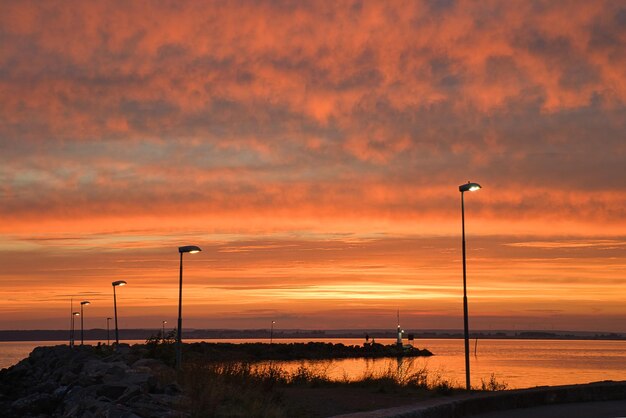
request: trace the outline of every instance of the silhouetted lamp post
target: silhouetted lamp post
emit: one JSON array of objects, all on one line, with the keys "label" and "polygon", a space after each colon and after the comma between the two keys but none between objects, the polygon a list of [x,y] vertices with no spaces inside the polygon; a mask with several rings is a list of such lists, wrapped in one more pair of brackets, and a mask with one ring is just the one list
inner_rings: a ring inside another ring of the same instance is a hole
[{"label": "silhouetted lamp post", "polygon": [[120,286],[124,286],[128,283],[122,280],[121,280],[119,281],[112,282],[114,297],[114,312],[115,324],[115,328],[116,348],[118,344],[119,346],[119,339],[118,320],[116,304],[116,287]]},{"label": "silhouetted lamp post", "polygon": [[69,341],[69,347],[72,348],[73,346],[73,331],[72,327],[73,319],[73,297],[71,297],[70,302],[70,314]]},{"label": "silhouetted lamp post", "polygon": [[462,251],[463,273],[463,296],[464,318],[465,361],[466,375],[466,389],[471,391],[470,376],[469,344],[468,310],[468,306],[466,288],[466,255],[465,232],[464,209],[464,193],[469,191],[472,192],[482,188],[479,184],[469,182],[458,187],[461,194],[462,222]]},{"label": "silhouetted lamp post", "polygon": [[89,305],[91,303],[88,301],[82,301],[80,304],[80,308],[81,308],[80,312],[81,320],[81,346],[83,345],[84,339],[84,321],[83,308],[85,305]]},{"label": "silhouetted lamp post", "polygon": [[182,294],[183,272],[183,254],[188,253],[192,254],[200,252],[201,250],[198,246],[190,245],[188,246],[182,246],[178,248],[180,255],[179,285],[179,297],[178,318],[176,354],[176,368],[180,371],[182,364]]},{"label": "silhouetted lamp post", "polygon": [[75,326],[74,316],[80,316],[80,312],[73,312],[72,315],[71,327],[72,343],[71,345],[73,348],[74,344]]},{"label": "silhouetted lamp post", "polygon": [[168,321],[164,320],[162,322],[162,338],[164,341],[165,337],[165,325],[167,322]]},{"label": "silhouetted lamp post", "polygon": [[107,346],[111,345],[110,344],[110,338],[109,327],[109,323],[112,318],[111,317],[107,317],[106,319],[107,329]]},{"label": "silhouetted lamp post", "polygon": [[275,321],[272,320],[271,322],[270,339],[270,344],[274,343],[273,342],[273,332]]}]

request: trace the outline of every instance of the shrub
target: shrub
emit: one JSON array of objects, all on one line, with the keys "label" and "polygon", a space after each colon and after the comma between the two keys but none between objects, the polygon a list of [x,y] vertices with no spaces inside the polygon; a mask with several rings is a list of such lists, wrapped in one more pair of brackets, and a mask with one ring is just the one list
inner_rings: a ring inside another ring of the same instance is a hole
[{"label": "shrub", "polygon": [[484,379],[481,379],[481,390],[486,391],[498,391],[505,390],[508,388],[508,384],[505,382],[499,382],[497,381],[494,373],[492,373],[488,382],[487,381],[486,383]]}]

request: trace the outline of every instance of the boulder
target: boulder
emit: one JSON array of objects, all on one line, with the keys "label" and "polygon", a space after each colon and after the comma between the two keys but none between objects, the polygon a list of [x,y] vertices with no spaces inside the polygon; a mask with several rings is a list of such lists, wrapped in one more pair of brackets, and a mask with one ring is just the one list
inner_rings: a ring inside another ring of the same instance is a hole
[{"label": "boulder", "polygon": [[42,414],[51,413],[56,407],[57,401],[53,395],[45,393],[34,393],[23,398],[21,398],[11,403],[11,409],[19,414],[25,415]]},{"label": "boulder", "polygon": [[77,374],[71,371],[66,371],[63,375],[59,381],[62,385],[72,385],[76,383],[78,378]]},{"label": "boulder", "polygon": [[129,389],[127,385],[121,384],[102,384],[96,392],[97,396],[106,398],[112,401],[116,400],[119,398]]},{"label": "boulder", "polygon": [[[36,348],[28,358],[14,366],[0,371],[0,416],[11,418],[34,417],[102,418],[179,417],[188,415],[180,410],[182,391],[179,385],[171,382],[175,375],[174,371],[158,360],[150,359],[138,359],[138,354],[125,345],[117,352],[84,346],[71,349],[66,346]],[[170,377],[170,383],[166,383],[166,376]]]}]

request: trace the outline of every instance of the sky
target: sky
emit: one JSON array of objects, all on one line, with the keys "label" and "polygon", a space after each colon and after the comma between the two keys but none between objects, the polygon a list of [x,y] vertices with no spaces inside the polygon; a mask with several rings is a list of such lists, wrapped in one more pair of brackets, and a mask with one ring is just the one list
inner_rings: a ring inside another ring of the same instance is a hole
[{"label": "sky", "polygon": [[470,329],[626,331],[626,3],[613,1],[462,1],[108,1],[104,2],[3,0],[0,4],[0,329],[63,329],[68,326],[71,301],[91,300],[85,311],[85,327],[105,327],[105,317],[113,315],[111,281],[126,280],[129,286],[117,289],[120,328],[159,328],[163,319],[175,325],[178,302],[179,245],[199,245],[203,252],[184,256],[184,328],[267,329],[274,320],[276,329],[395,329],[397,309],[405,329],[462,329],[461,183],[480,182],[482,190],[465,194]]}]

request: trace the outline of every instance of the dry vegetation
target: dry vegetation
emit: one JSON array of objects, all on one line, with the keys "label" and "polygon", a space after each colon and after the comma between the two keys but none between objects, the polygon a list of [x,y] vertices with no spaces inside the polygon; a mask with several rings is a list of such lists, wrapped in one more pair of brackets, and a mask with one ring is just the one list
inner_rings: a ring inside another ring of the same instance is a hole
[{"label": "dry vegetation", "polygon": [[[326,417],[344,413],[385,408],[418,402],[422,400],[464,392],[459,384],[446,378],[439,372],[430,372],[413,358],[403,358],[400,366],[391,360],[385,370],[367,370],[360,376],[344,376],[340,378],[331,378],[327,365],[331,363],[321,361],[317,366],[302,364],[290,371],[281,367],[284,362],[239,360],[217,361],[213,358],[215,353],[193,352],[186,346],[186,358],[183,370],[176,376],[167,376],[168,379],[176,379],[182,386],[187,397],[187,408],[193,417],[239,418],[250,417],[284,418],[297,416],[304,418]],[[173,333],[163,338],[159,335],[148,339],[145,346],[148,356],[161,359],[167,364],[173,365],[174,355]],[[498,382],[493,374],[488,382],[483,381],[480,390],[504,390],[508,385]],[[215,344],[196,345],[195,348],[214,348]],[[327,349],[326,345],[314,345],[315,350]],[[248,350],[257,348],[253,343]],[[273,347],[276,352],[281,347]]]},{"label": "dry vegetation", "polygon": [[[242,362],[188,364],[179,377],[189,398],[189,408],[193,417],[320,417],[349,412],[390,407],[463,392],[459,385],[444,378],[438,373],[431,374],[424,368],[416,368],[410,360],[405,368],[390,367],[386,370],[377,372],[368,371],[356,379],[331,379],[323,368],[301,366],[290,372],[271,364],[258,365]],[[506,384],[498,383],[493,375],[489,382],[483,382],[481,390],[501,390],[506,388]]]}]

